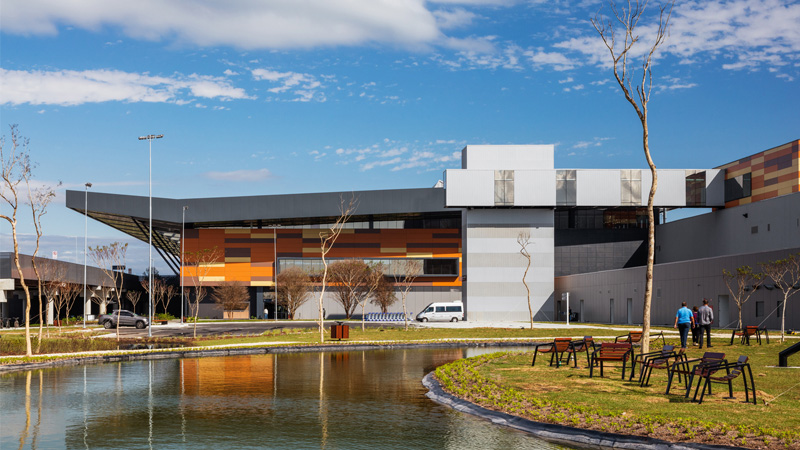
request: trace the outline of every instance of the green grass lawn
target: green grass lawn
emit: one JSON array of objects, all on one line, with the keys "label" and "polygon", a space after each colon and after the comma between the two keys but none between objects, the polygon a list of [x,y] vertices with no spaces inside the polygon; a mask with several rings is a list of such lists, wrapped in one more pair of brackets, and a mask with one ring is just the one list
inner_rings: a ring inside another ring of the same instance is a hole
[{"label": "green grass lawn", "polygon": [[[620,380],[620,370],[606,370],[604,378],[599,378],[599,371],[595,369],[595,377],[590,379],[585,356],[578,361],[578,368],[549,366],[549,355],[540,355],[535,367],[531,367],[532,352],[500,354],[479,358],[477,363],[456,362],[437,370],[437,375],[449,391],[483,405],[540,421],[625,433],[638,428],[637,434],[647,434],[670,440],[703,441],[755,448],[800,448],[800,369],[777,368],[778,352],[797,341],[782,344],[773,339],[771,344],[747,346],[723,344],[719,338],[712,350],[725,353],[731,362],[743,354],[750,357],[759,404],[745,403],[741,378],[734,380],[734,400],[723,399],[727,396],[727,385],[713,384],[713,396],[706,395],[702,405],[684,398],[683,384],[673,385],[670,395],[665,395],[666,371],[654,371],[649,387],[641,388],[637,381]],[[689,348],[689,358],[701,356],[705,350]],[[800,366],[800,355],[795,355],[789,362]]]}]

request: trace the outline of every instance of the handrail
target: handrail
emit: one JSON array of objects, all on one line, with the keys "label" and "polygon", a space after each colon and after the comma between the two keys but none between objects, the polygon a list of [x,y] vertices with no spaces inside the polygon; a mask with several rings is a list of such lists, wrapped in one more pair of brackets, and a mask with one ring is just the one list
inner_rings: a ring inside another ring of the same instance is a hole
[{"label": "handrail", "polygon": [[800,351],[800,342],[798,342],[784,350],[779,353],[779,367],[788,367],[788,357]]}]

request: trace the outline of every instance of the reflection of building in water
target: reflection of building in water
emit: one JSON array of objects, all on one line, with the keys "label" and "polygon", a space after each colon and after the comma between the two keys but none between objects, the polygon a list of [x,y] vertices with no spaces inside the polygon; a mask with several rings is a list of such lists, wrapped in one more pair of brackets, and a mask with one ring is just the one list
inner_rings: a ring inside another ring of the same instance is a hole
[{"label": "reflection of building in water", "polygon": [[[273,355],[255,355],[253,356],[241,356],[218,358],[209,358],[187,359],[180,360],[183,391],[184,395],[205,396],[227,396],[236,395],[240,396],[261,395],[268,393],[272,395],[274,387],[274,369],[275,363]],[[233,391],[228,388],[232,385],[240,386],[237,390]]]}]

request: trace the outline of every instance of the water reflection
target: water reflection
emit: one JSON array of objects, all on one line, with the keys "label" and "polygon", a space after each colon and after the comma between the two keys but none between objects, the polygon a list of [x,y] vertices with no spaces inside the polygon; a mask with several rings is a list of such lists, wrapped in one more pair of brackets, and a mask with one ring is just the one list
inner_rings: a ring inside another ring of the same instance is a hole
[{"label": "water reflection", "polygon": [[245,356],[133,362],[35,371],[0,377],[0,405],[3,425],[0,429],[0,448],[140,448],[176,449],[185,448],[318,448],[322,449],[423,448],[461,449],[466,448],[521,448],[552,449],[557,447],[508,429],[502,428],[429,402],[420,381],[426,372],[441,364],[485,350],[437,349]]}]

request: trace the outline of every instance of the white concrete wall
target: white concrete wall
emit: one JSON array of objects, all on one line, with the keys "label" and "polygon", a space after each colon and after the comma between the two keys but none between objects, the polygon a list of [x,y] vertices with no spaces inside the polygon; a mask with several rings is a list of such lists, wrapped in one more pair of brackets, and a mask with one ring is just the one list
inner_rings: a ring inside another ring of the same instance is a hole
[{"label": "white concrete wall", "polygon": [[[666,169],[667,170],[657,169],[658,179],[658,184],[654,201],[654,206],[661,207],[677,207],[686,206],[686,172],[682,169],[678,170]],[[642,170],[642,205],[646,207],[649,194],[652,184],[652,176],[649,170]]]},{"label": "white concrete wall", "polygon": [[514,206],[551,206],[555,205],[556,195],[555,170],[514,170]]},{"label": "white concrete wall", "polygon": [[445,201],[447,207],[484,206],[489,207],[494,206],[494,170],[445,170],[445,177],[446,184]]},{"label": "white concrete wall", "polygon": [[489,320],[515,320],[524,321],[529,319],[527,292],[522,281],[527,261],[520,253],[520,246],[517,241],[520,232],[529,232],[531,237],[528,249],[531,255],[531,266],[526,279],[531,291],[531,302],[534,314],[538,321],[552,318],[552,301],[554,266],[553,209],[478,209],[465,212],[466,227],[464,249],[465,273],[464,300],[468,320],[482,321]]},{"label": "white concrete wall", "polygon": [[462,151],[462,169],[519,170],[554,169],[554,145],[468,145]]},{"label": "white concrete wall", "polygon": [[618,206],[621,204],[620,195],[621,187],[620,170],[576,170],[576,202],[577,206]]}]

